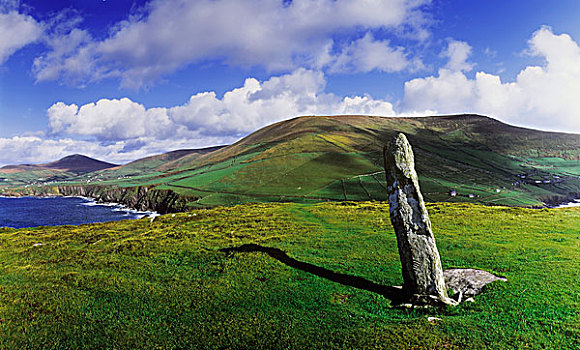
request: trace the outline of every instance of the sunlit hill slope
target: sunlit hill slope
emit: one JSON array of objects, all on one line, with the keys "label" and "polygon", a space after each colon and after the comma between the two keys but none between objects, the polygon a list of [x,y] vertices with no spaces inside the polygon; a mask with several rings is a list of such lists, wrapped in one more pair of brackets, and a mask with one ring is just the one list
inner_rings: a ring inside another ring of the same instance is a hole
[{"label": "sunlit hill slope", "polygon": [[164,159],[156,157],[70,179],[72,181],[125,186],[148,185],[161,189],[168,189],[196,198],[192,206],[209,206],[268,201],[287,201],[304,202],[338,200],[386,200],[386,193],[382,154],[383,147],[395,133],[404,132],[413,146],[423,192],[428,201],[465,201],[495,204],[534,206],[562,201],[580,196],[580,135],[539,131],[511,126],[488,117],[473,115],[458,115],[417,118],[394,118],[363,116],[300,117],[270,125],[229,146],[183,152]]}]

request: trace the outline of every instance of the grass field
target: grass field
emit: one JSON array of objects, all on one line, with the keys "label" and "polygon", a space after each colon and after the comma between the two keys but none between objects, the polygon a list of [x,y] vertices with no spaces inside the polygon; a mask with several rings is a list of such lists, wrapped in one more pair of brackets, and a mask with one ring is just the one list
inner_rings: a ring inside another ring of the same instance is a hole
[{"label": "grass field", "polygon": [[[387,205],[381,202],[347,202],[316,204],[250,204],[162,216],[151,223],[148,219],[91,225],[0,230],[0,349],[57,349],[74,348],[149,349],[479,349],[577,349],[580,345],[580,209],[529,209],[444,203],[428,205],[444,268],[461,267],[479,268],[507,277],[508,282],[494,282],[473,302],[454,308],[423,311],[392,308],[390,300],[380,294],[330,281],[328,276],[340,274],[361,278],[385,286],[401,285],[402,281],[394,233],[389,221]],[[226,250],[251,243],[260,246],[262,251]],[[431,324],[427,319],[430,315],[442,319]],[[300,262],[294,267],[287,264],[289,260]]]}]

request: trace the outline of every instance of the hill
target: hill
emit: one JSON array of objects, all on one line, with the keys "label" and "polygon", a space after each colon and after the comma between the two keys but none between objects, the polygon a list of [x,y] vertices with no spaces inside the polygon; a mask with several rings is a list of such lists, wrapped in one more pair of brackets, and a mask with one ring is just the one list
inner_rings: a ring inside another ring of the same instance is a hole
[{"label": "hill", "polygon": [[34,164],[8,165],[0,168],[0,174],[10,174],[35,171],[45,171],[43,170],[74,173],[79,174],[88,173],[115,167],[116,165],[91,158],[83,155],[76,154],[68,156],[56,161],[44,164]]},{"label": "hill", "polygon": [[143,158],[124,165],[117,165],[100,161],[81,155],[71,155],[54,162],[43,164],[8,165],[0,168],[0,179],[5,187],[16,187],[24,185],[42,186],[63,183],[73,183],[90,182],[99,171],[106,170],[110,178],[122,179],[143,174],[153,175],[162,173],[163,169],[175,166],[184,158],[190,160],[205,154],[219,149],[224,146],[218,146],[199,149],[182,149]]},{"label": "hill", "polygon": [[43,164],[32,164],[8,165],[0,168],[0,187],[10,187],[26,185],[31,185],[50,184],[54,183],[79,180],[79,176],[114,167],[117,165],[87,157],[83,155],[75,154],[63,158],[57,161]]},{"label": "hill", "polygon": [[181,163],[188,164],[205,154],[219,150],[226,146],[216,146],[199,149],[185,149],[177,150],[136,160],[127,164],[109,168],[108,171],[116,175],[129,176],[141,175],[145,172],[161,171],[178,167]]},{"label": "hill", "polygon": [[343,200],[386,200],[386,193],[382,154],[383,146],[398,132],[404,132],[414,148],[421,185],[426,199],[433,202],[442,201],[534,206],[560,202],[580,196],[580,135],[539,131],[511,126],[488,117],[476,115],[456,115],[415,118],[392,118],[369,116],[312,116],[300,117],[273,124],[253,133],[232,145],[202,152],[194,152],[173,160],[156,159],[155,161],[135,162],[124,167],[108,169],[87,175],[79,180],[97,180],[105,186],[154,186],[197,198],[191,205],[204,207],[252,202],[277,201],[312,202]]},{"label": "hill", "polygon": [[[234,144],[166,169],[162,174],[142,176],[124,180],[124,185],[150,184],[199,197],[195,205],[208,206],[249,202],[273,201],[386,200],[382,150],[385,145],[397,131],[406,133],[415,150],[418,171],[425,196],[429,201],[457,201],[532,206],[577,196],[580,188],[580,135],[546,132],[510,126],[488,117],[472,115],[414,118],[393,118],[362,116],[302,117],[274,124],[259,130]],[[450,190],[455,190],[459,195],[450,198]]]}]

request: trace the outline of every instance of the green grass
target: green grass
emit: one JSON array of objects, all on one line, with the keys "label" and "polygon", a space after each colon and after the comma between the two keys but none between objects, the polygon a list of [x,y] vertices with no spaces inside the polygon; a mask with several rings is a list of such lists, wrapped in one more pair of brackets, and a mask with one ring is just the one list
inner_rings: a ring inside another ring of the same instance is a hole
[{"label": "green grass", "polygon": [[[199,349],[577,349],[580,342],[580,253],[580,209],[536,210],[463,204],[428,204],[444,268],[459,267],[481,268],[509,278],[507,283],[495,282],[475,302],[444,310],[412,311],[392,308],[389,300],[376,293],[345,286],[290,267],[261,252],[228,254],[219,250],[248,243],[281,249],[293,258],[336,272],[357,276],[385,285],[400,285],[402,281],[395,237],[388,216],[388,206],[380,202],[348,202],[317,204],[250,204],[162,216],[152,223],[148,219],[91,225],[0,230],[0,349],[128,348]],[[429,315],[443,319],[434,325],[426,320]]]}]

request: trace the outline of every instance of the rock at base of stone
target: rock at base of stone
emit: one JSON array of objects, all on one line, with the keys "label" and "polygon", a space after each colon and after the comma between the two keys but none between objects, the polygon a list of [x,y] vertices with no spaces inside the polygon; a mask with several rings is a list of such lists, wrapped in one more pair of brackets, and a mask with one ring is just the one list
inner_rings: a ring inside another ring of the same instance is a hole
[{"label": "rock at base of stone", "polygon": [[475,269],[448,269],[443,272],[446,285],[449,290],[453,291],[454,294],[459,294],[464,298],[480,294],[485,286],[490,283],[496,281],[507,281],[507,278],[499,277],[486,271]]},{"label": "rock at base of stone", "polygon": [[507,281],[505,277],[500,277],[486,271],[475,269],[461,269],[448,269],[443,272],[444,277],[447,288],[453,293],[453,297],[448,297],[443,300],[439,297],[431,295],[413,295],[412,298],[404,303],[395,306],[401,308],[422,309],[433,307],[453,306],[458,305],[463,302],[474,302],[473,296],[480,294],[487,284],[497,281]]}]

